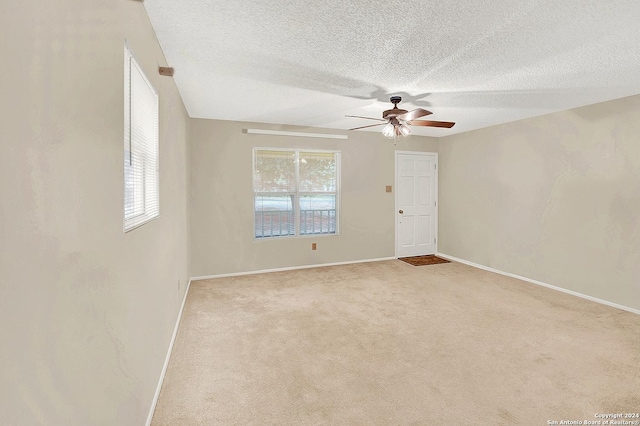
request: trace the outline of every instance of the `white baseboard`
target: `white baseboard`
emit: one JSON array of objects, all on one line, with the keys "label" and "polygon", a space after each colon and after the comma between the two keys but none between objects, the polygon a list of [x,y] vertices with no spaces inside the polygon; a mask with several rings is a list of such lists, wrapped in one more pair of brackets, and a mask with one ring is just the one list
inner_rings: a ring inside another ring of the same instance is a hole
[{"label": "white baseboard", "polygon": [[587,295],[563,288],[525,277],[492,268],[442,253],[436,253],[437,256],[460,263],[498,274],[514,278],[527,282],[579,297],[595,302],[619,309],[640,315],[640,310],[629,307]]},{"label": "white baseboard", "polygon": [[193,277],[191,279],[192,281],[227,277],[249,275],[293,270],[315,268],[319,267],[334,266],[350,264],[395,260],[397,257],[386,257],[380,258],[359,260],[340,262],[308,265],[289,267],[259,270],[241,272],[221,274]]},{"label": "white baseboard", "polygon": [[178,315],[172,336],[170,342],[165,360],[158,383],[156,390],[148,416],[146,422],[146,426],[150,426],[152,421],[155,410],[159,397],[164,378],[167,370],[176,337],[186,301],[190,286],[192,280],[190,279],[187,285],[180,310]]}]

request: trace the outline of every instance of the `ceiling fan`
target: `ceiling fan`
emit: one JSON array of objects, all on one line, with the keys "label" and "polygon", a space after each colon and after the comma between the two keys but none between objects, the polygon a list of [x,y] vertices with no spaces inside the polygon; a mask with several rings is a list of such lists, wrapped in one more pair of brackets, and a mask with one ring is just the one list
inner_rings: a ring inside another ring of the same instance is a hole
[{"label": "ceiling fan", "polygon": [[397,104],[402,100],[401,96],[390,96],[390,102],[394,105],[392,109],[385,110],[382,115],[383,119],[358,116],[346,115],[346,117],[355,118],[360,118],[384,122],[381,123],[353,128],[348,130],[355,130],[384,125],[386,126],[382,129],[383,135],[387,137],[397,139],[398,136],[407,136],[411,133],[411,129],[407,126],[418,126],[450,128],[456,124],[453,122],[418,120],[415,119],[432,114],[432,112],[419,108],[409,111],[398,108]]}]

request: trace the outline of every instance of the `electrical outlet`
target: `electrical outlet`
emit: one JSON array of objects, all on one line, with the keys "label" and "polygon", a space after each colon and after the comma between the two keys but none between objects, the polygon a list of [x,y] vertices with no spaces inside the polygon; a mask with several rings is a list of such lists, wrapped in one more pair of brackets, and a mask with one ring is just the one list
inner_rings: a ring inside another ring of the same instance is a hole
[{"label": "electrical outlet", "polygon": [[385,187],[387,188],[385,189],[387,193],[393,192],[392,191],[392,187],[393,186],[389,185]]},{"label": "electrical outlet", "polygon": [[317,248],[317,247],[316,243],[312,243],[312,250],[316,250]]}]

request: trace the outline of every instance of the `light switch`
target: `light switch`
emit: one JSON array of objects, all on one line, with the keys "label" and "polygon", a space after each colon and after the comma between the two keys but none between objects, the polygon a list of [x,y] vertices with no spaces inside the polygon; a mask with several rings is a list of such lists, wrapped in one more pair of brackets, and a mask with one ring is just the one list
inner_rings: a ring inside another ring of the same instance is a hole
[{"label": "light switch", "polygon": [[387,186],[386,187],[386,192],[388,193],[392,192],[392,187],[393,186],[389,185]]}]

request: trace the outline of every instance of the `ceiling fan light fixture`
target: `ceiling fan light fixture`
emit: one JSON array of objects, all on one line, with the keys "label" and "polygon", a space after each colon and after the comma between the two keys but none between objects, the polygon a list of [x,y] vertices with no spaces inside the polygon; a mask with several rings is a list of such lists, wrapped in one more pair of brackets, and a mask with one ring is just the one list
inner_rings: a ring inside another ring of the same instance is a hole
[{"label": "ceiling fan light fixture", "polygon": [[393,138],[395,135],[395,128],[393,124],[389,123],[387,123],[382,130],[383,135],[388,138]]},{"label": "ceiling fan light fixture", "polygon": [[407,125],[403,124],[401,124],[398,128],[398,132],[403,136],[407,136],[411,134],[411,130]]}]

